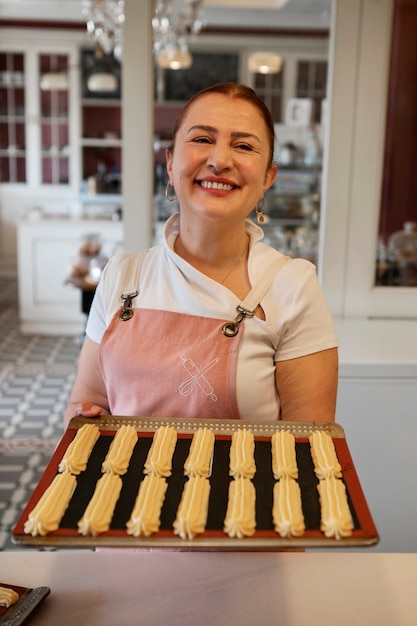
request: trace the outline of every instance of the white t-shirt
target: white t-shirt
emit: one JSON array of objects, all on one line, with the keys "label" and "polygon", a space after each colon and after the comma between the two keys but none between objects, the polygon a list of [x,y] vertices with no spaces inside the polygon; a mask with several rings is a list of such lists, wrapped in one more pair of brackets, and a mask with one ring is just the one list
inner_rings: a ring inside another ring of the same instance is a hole
[{"label": "white t-shirt", "polygon": [[[255,317],[243,320],[245,327],[239,350],[236,385],[239,410],[242,418],[252,420],[269,420],[278,418],[280,405],[275,383],[275,362],[300,357],[337,346],[337,339],[332,319],[318,281],[314,265],[303,259],[292,259],[283,266],[261,303],[265,316],[265,321]],[[214,318],[234,320],[239,299],[229,289],[203,274],[174,252],[174,243],[179,231],[179,213],[168,220],[164,230],[164,242],[148,250],[144,259],[140,275],[140,294],[132,303],[133,307],[165,310]],[[86,328],[87,336],[96,343],[100,343],[105,330],[122,303],[121,294],[132,288],[133,277],[125,275],[129,254],[122,253],[111,260],[104,271],[93,302]],[[250,246],[248,264],[249,278],[253,287],[266,267],[280,253],[262,242],[263,230],[248,219],[247,231],[250,236]]]}]

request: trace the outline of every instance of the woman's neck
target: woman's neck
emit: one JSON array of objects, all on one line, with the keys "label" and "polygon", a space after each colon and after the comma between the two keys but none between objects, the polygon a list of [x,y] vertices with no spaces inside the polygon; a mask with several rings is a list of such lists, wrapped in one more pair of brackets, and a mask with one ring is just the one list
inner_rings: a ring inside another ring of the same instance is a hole
[{"label": "woman's neck", "polygon": [[204,233],[202,237],[197,237],[190,231],[186,230],[185,233],[180,231],[174,245],[175,252],[200,271],[221,284],[229,283],[233,279],[247,275],[247,262],[249,250],[250,236],[244,231],[238,235],[237,232],[232,238],[224,233]]}]

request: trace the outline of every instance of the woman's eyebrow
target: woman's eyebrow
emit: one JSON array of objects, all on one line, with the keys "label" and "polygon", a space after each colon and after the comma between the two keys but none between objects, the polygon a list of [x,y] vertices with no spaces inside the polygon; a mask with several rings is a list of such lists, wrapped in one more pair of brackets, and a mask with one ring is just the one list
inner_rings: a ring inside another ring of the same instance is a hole
[{"label": "woman's eyebrow", "polygon": [[194,125],[188,129],[187,133],[189,133],[195,130],[200,130],[214,133],[218,132],[216,128],[209,125]]},{"label": "woman's eyebrow", "polygon": [[232,137],[235,138],[250,138],[254,139],[258,142],[260,143],[260,138],[256,135],[252,133],[241,131],[234,131],[236,132],[232,132]]},{"label": "woman's eyebrow", "polygon": [[[260,143],[260,140],[258,136],[252,133],[247,132],[243,131],[233,131],[230,135],[234,138],[251,138],[255,140]],[[195,125],[190,127],[187,132],[189,133],[195,130],[200,130],[213,133],[217,133],[218,129],[212,126],[208,125]]]}]

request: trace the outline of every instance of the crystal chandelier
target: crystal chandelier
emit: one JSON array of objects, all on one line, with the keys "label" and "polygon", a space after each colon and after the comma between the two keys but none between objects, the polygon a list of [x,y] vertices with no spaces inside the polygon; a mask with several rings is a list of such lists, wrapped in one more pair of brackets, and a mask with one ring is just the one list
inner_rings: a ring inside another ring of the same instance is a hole
[{"label": "crystal chandelier", "polygon": [[183,69],[189,67],[192,62],[192,57],[188,49],[187,36],[200,33],[204,23],[203,0],[155,0],[154,16],[152,20],[155,59],[160,67],[170,69]]},{"label": "crystal chandelier", "polygon": [[81,9],[82,15],[86,22],[87,27],[87,31],[92,37],[96,44],[96,50],[102,55],[108,55],[113,54],[116,59],[120,61],[122,56],[122,27],[125,20],[124,8],[125,4],[124,0],[82,0],[81,5]]},{"label": "crystal chandelier", "polygon": [[[193,61],[188,49],[187,36],[200,33],[203,25],[203,0],[154,0],[154,13],[152,21],[154,53],[156,61],[160,67],[175,69],[189,67]],[[81,0],[82,14],[87,26],[87,31],[95,41],[97,51],[102,55],[113,55],[119,62],[122,57],[122,29],[125,19],[125,0]]]}]

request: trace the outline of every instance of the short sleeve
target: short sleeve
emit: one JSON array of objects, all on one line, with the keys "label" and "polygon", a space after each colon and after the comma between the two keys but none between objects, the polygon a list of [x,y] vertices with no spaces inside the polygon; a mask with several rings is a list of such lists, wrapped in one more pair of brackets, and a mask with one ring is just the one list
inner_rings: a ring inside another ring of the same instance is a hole
[{"label": "short sleeve", "polygon": [[88,318],[86,328],[86,333],[89,338],[96,343],[100,343],[106,329],[117,310],[119,309],[122,303],[121,296],[125,290],[130,277],[129,270],[129,265],[132,258],[132,253],[120,252],[110,259],[103,271],[101,278],[97,287]]},{"label": "short sleeve", "polygon": [[288,263],[296,272],[291,282],[293,288],[287,291],[288,297],[284,311],[284,320],[281,329],[275,357],[276,361],[286,360],[303,356],[331,348],[337,347],[338,343],[334,323],[323,292],[318,280],[315,266],[308,262],[298,258]]}]

